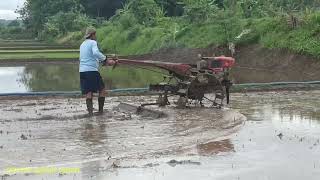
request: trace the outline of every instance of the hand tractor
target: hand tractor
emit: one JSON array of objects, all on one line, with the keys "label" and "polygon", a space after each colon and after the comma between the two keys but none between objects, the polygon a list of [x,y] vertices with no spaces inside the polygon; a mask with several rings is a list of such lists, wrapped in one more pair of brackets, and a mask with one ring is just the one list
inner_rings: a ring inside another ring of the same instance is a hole
[{"label": "hand tractor", "polygon": [[200,57],[200,60],[196,64],[176,63],[157,61],[147,61],[123,59],[113,58],[116,62],[113,67],[114,68],[118,66],[126,65],[131,67],[150,68],[149,70],[153,70],[157,68],[167,71],[167,73],[163,73],[164,77],[164,81],[157,84],[150,84],[149,89],[152,92],[156,92],[159,96],[155,102],[140,105],[143,107],[150,105],[166,106],[170,104],[168,97],[173,96],[178,96],[178,100],[175,103],[178,108],[182,108],[190,106],[192,104],[197,104],[203,107],[204,105],[203,101],[208,101],[211,107],[221,108],[224,103],[224,99],[229,105],[230,97],[230,87],[233,85],[229,78],[229,73],[230,69],[235,63],[235,59],[231,57],[220,56],[218,57]]}]

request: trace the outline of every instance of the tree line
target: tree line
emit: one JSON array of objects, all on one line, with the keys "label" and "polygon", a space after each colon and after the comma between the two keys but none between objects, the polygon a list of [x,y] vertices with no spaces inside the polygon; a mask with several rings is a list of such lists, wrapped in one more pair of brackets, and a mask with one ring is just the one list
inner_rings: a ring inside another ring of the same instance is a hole
[{"label": "tree line", "polygon": [[292,14],[293,13],[300,13],[304,11],[309,11],[318,10],[320,6],[319,0],[27,0],[22,8],[17,10],[23,20],[25,28],[34,34],[34,36],[45,36],[49,34],[55,36],[81,30],[84,26],[93,25],[99,26],[106,21],[111,19],[125,11],[131,11],[134,16],[138,19],[140,23],[144,23],[154,16],[177,17],[184,17],[193,22],[201,22],[219,15],[217,12],[228,12],[234,15],[241,16],[244,18],[256,18],[268,16],[276,16],[282,13]]}]

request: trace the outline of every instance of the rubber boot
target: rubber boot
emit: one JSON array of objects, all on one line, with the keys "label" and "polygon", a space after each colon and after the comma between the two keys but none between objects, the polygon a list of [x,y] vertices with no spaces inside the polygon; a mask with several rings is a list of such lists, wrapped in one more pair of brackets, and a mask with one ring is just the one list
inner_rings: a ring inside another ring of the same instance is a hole
[{"label": "rubber boot", "polygon": [[99,114],[103,114],[104,105],[105,101],[105,97],[100,97],[98,98],[99,110]]},{"label": "rubber boot", "polygon": [[89,116],[93,116],[93,103],[92,99],[86,99],[86,103]]}]

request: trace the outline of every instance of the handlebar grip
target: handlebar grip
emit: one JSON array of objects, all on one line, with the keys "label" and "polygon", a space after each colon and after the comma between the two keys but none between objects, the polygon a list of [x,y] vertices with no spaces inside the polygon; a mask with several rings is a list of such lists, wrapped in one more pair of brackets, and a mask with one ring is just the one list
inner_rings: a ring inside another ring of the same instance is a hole
[{"label": "handlebar grip", "polygon": [[118,61],[115,61],[115,63],[112,68],[113,71],[117,66],[118,64]]}]

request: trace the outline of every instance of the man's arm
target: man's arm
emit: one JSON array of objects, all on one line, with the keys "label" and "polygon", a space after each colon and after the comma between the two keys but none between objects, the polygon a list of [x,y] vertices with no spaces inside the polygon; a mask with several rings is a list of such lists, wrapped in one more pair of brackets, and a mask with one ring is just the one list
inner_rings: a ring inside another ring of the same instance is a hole
[{"label": "man's arm", "polygon": [[100,62],[104,62],[102,61],[106,60],[107,57],[100,52],[98,48],[97,43],[95,40],[92,47],[93,56],[94,55],[96,59]]}]

